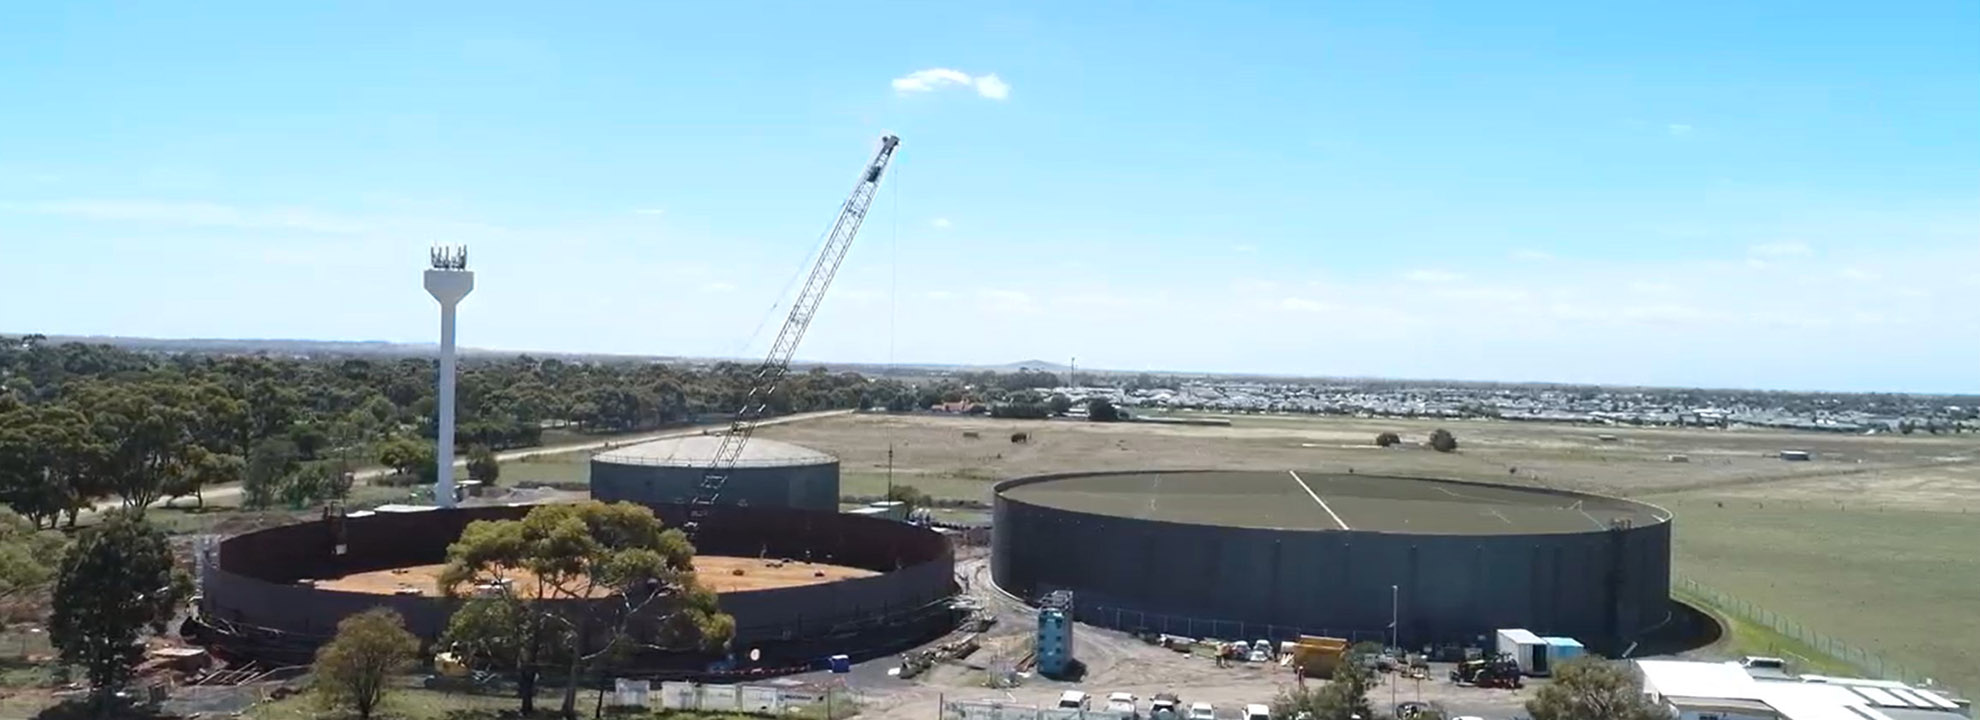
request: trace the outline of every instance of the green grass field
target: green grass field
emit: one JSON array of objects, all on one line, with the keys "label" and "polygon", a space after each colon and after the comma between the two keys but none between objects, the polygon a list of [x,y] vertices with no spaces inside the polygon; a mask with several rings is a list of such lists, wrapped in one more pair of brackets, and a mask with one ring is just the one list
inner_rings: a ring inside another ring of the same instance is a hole
[{"label": "green grass field", "polygon": [[1980,668],[1975,667],[1973,640],[1980,637],[1980,617],[1971,612],[1980,601],[1980,513],[1864,508],[1810,507],[1801,502],[1685,497],[1662,499],[1677,515],[1674,562],[1679,572],[1820,633],[1873,652],[1960,689],[1980,688]]}]

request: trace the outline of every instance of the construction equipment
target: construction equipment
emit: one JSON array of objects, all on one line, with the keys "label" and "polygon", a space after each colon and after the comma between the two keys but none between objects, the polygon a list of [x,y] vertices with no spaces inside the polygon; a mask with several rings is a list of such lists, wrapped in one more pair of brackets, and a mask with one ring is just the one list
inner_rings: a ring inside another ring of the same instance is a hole
[{"label": "construction equipment", "polygon": [[768,413],[770,398],[788,372],[790,362],[866,215],[882,178],[900,141],[896,135],[884,135],[874,157],[861,171],[857,184],[846,200],[784,322],[764,361],[754,370],[749,391],[702,476],[689,509],[689,518],[683,530],[692,540],[703,521],[714,512],[728,478],[759,421]]},{"label": "construction equipment", "polygon": [[1346,639],[1326,637],[1301,635],[1292,646],[1290,663],[1296,673],[1304,677],[1331,678],[1335,670],[1344,659],[1350,643]]},{"label": "construction equipment", "polygon": [[1517,662],[1510,654],[1500,653],[1490,658],[1464,661],[1451,671],[1450,678],[1454,683],[1472,685],[1478,687],[1500,687],[1514,689],[1523,687],[1523,677]]}]

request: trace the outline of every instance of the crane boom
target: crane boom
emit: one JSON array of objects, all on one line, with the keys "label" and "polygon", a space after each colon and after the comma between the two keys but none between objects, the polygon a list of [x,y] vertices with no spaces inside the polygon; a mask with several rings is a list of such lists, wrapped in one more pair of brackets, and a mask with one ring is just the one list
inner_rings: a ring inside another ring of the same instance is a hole
[{"label": "crane boom", "polygon": [[691,504],[685,530],[692,538],[705,518],[714,511],[727,480],[761,418],[767,414],[769,399],[786,375],[795,352],[862,223],[900,139],[892,134],[883,136],[874,158],[862,169],[858,181],[841,210],[764,361],[752,372],[750,389],[703,474]]}]

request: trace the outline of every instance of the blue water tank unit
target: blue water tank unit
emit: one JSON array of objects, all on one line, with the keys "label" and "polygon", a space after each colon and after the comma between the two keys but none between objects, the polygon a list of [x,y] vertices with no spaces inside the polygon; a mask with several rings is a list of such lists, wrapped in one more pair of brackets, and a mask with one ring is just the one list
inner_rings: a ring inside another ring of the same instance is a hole
[{"label": "blue water tank unit", "polygon": [[1060,609],[1048,608],[1040,611],[1038,617],[1038,629],[1036,639],[1036,652],[1037,668],[1040,673],[1047,676],[1065,675],[1073,660],[1073,623],[1067,613]]},{"label": "blue water tank unit", "polygon": [[1584,646],[1575,639],[1563,637],[1543,637],[1549,667],[1558,667],[1561,663],[1586,654]]}]

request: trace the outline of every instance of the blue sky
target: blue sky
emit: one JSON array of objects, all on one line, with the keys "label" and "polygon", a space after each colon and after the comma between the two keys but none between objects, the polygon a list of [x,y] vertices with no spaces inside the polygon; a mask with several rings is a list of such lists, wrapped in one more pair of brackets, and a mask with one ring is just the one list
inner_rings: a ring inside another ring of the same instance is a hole
[{"label": "blue sky", "polygon": [[1840,3],[886,3],[236,3],[14,3],[0,15],[0,332],[425,341],[437,325],[418,278],[429,243],[468,243],[480,286],[462,307],[461,342],[487,348],[695,355],[756,354],[768,343],[765,317],[811,251],[882,131],[903,135],[898,163],[800,355],[841,361],[998,363],[1036,357],[1110,368],[1866,390],[1975,391],[1980,324],[1980,7],[1970,2]]}]

